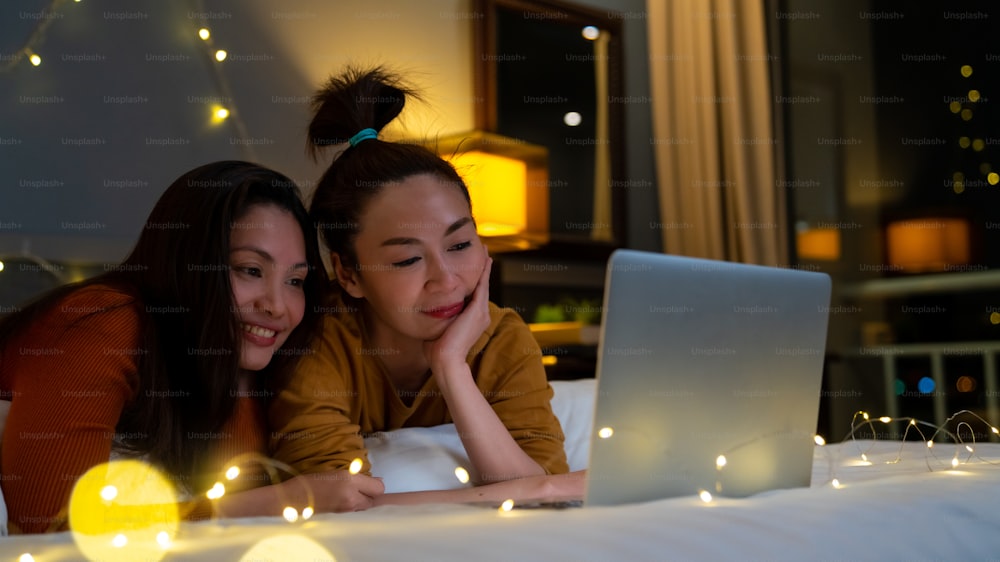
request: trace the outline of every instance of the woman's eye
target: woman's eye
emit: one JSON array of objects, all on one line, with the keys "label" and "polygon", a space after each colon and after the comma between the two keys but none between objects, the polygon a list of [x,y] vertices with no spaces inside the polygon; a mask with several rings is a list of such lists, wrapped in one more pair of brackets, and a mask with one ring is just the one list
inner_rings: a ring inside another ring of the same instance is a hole
[{"label": "woman's eye", "polygon": [[289,280],[289,284],[296,287],[300,288],[304,287],[305,279],[301,278],[294,278]]},{"label": "woman's eye", "polygon": [[468,248],[472,245],[471,241],[466,241],[454,245],[448,249],[454,251],[463,250]]},{"label": "woman's eye", "polygon": [[242,273],[249,275],[253,277],[262,277],[262,272],[261,268],[250,266],[244,266],[235,268]]},{"label": "woman's eye", "polygon": [[395,267],[405,267],[413,264],[419,261],[420,257],[414,257],[402,261],[391,263]]}]

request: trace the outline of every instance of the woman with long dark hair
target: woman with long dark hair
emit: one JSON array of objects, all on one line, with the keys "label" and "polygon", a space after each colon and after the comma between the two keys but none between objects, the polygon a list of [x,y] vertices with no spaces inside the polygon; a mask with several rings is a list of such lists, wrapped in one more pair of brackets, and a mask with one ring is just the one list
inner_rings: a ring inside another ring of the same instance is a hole
[{"label": "woman with long dark hair", "polygon": [[[76,480],[89,469],[114,457],[139,457],[160,469],[192,499],[183,505],[184,516],[279,514],[281,499],[303,496],[301,481],[261,489],[262,475],[246,469],[227,489],[238,490],[212,505],[203,494],[235,456],[267,453],[266,405],[275,392],[273,382],[306,352],[316,327],[318,304],[327,279],[318,251],[315,229],[302,204],[298,189],[287,177],[263,167],[241,161],[222,161],[198,167],[181,176],[165,191],[153,209],[130,256],[100,276],[57,289],[0,322],[0,392],[11,401],[0,453],[0,469],[12,532],[36,532],[65,529],[68,497]],[[317,486],[316,510],[335,508],[337,483]],[[381,482],[361,476],[355,483],[375,495],[381,491]]]}]

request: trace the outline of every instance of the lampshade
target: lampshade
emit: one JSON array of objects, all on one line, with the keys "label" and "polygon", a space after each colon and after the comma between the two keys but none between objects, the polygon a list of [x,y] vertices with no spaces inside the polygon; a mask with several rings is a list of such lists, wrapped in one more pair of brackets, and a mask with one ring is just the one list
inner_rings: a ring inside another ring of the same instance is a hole
[{"label": "lampshade", "polygon": [[453,165],[468,187],[479,235],[488,239],[491,251],[502,251],[506,249],[528,249],[548,241],[549,207],[547,149],[520,140],[480,131],[438,139],[432,147]]},{"label": "lampshade", "polygon": [[840,259],[840,231],[836,228],[824,228],[806,228],[798,230],[796,234],[796,246],[798,257],[803,259],[829,261],[834,261]]},{"label": "lampshade", "polygon": [[900,270],[907,272],[926,272],[946,270],[950,266],[956,266],[969,263],[970,257],[970,228],[968,222],[962,218],[939,217],[931,217],[890,222],[886,228],[887,258],[889,264]]}]

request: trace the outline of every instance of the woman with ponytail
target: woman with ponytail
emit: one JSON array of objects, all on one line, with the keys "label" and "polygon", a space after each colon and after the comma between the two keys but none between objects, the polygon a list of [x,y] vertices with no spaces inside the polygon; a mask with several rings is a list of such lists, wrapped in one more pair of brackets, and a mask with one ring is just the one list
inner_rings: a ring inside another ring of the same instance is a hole
[{"label": "woman with ponytail", "polygon": [[[449,163],[422,146],[383,140],[380,132],[397,117],[413,93],[382,68],[366,70],[351,69],[329,81],[314,97],[315,114],[309,129],[310,145],[317,151],[329,146],[342,149],[316,186],[310,212],[330,254],[336,285],[312,353],[303,359],[270,407],[273,455],[303,472],[343,471],[357,458],[370,471],[362,435],[394,429],[454,423],[468,455],[472,480],[477,485],[568,471],[561,427],[549,404],[553,391],[547,381],[538,346],[524,321],[514,312],[489,303],[488,280],[492,261],[477,234],[467,186]],[[387,496],[375,502],[394,501]]]}]

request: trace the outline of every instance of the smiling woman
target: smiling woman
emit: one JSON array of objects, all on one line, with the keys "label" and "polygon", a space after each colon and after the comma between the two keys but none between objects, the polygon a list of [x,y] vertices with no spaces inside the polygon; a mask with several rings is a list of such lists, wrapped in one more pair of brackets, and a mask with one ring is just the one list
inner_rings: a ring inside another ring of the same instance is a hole
[{"label": "smiling woman", "polygon": [[[92,526],[92,518],[74,519],[74,510],[67,510],[71,490],[91,469],[120,456],[144,460],[178,486],[180,515],[197,519],[215,514],[238,515],[278,514],[291,498],[302,497],[301,478],[279,486],[258,487],[268,480],[250,467],[226,472],[234,458],[266,454],[265,403],[272,394],[272,380],[295,363],[314,331],[321,288],[326,284],[314,230],[293,183],[276,172],[247,162],[225,161],[201,166],[181,176],[161,195],[128,259],[98,277],[59,288],[0,322],[0,396],[10,399],[0,458],[0,468],[12,532],[38,532],[71,528],[75,532]],[[331,510],[342,482],[312,483],[316,510]],[[229,493],[219,501],[215,482],[224,470]],[[116,488],[101,487],[101,497],[112,505]],[[137,523],[123,518],[114,533]],[[364,482],[376,492],[380,483]]]},{"label": "smiling woman", "polygon": [[[317,94],[310,134],[313,146],[347,145],[317,185],[311,212],[318,225],[344,225],[340,228],[321,227],[339,287],[327,312],[320,337],[269,408],[275,457],[306,473],[345,471],[358,458],[364,471],[370,471],[362,435],[376,431],[455,423],[471,464],[468,471],[476,484],[568,471],[563,433],[549,403],[553,394],[542,365],[540,350],[523,320],[514,312],[489,303],[489,275],[492,262],[477,234],[467,187],[451,165],[420,145],[382,141],[377,133],[400,113],[410,92],[384,70],[350,70],[333,79]],[[361,496],[357,507],[394,500]]]}]

